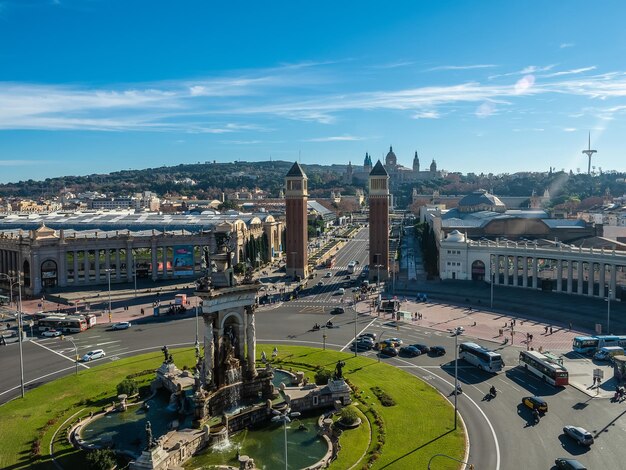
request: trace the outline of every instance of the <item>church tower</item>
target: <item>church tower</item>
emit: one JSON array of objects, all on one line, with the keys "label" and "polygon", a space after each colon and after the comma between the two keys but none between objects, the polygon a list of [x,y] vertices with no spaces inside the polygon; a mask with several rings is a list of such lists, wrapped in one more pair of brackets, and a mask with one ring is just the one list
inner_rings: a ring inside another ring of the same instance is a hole
[{"label": "church tower", "polygon": [[350,160],[346,170],[345,181],[345,183],[350,184],[352,184],[353,178],[353,168],[351,164],[351,162]]},{"label": "church tower", "polygon": [[296,161],[285,177],[286,215],[286,272],[287,276],[299,276],[303,279],[307,277],[308,273],[308,234],[307,219],[308,179],[299,164]]},{"label": "church tower", "polygon": [[414,156],[413,163],[412,167],[414,172],[419,172],[420,170],[420,163],[417,151],[416,151]]},{"label": "church tower", "polygon": [[366,154],[364,162],[364,169],[363,167],[364,172],[368,173],[371,172],[372,168],[372,163],[371,158],[366,151]]},{"label": "church tower", "polygon": [[431,173],[435,173],[437,170],[437,166],[435,160],[433,159],[431,164],[430,167],[430,171]]},{"label": "church tower", "polygon": [[388,277],[389,265],[388,261],[389,257],[389,176],[379,159],[369,175],[369,263],[370,267],[369,274],[370,280],[374,280],[380,273],[380,280],[386,280]]}]

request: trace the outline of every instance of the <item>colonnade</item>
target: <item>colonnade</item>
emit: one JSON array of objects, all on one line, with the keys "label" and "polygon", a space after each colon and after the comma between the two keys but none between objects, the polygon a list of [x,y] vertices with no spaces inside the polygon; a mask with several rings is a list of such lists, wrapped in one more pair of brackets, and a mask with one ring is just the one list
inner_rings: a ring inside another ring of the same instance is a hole
[{"label": "colonnade", "polygon": [[512,250],[508,253],[491,254],[489,263],[491,276],[495,285],[501,285],[549,290],[563,293],[615,299],[619,290],[626,289],[626,257],[604,252],[597,249],[594,257],[594,250],[586,250],[586,253],[573,251],[563,252],[556,250],[542,250],[535,255],[522,250]]},{"label": "colonnade", "polygon": [[8,274],[11,277],[17,278],[17,274],[20,269],[20,263],[19,252],[10,250],[0,249],[0,273]]}]

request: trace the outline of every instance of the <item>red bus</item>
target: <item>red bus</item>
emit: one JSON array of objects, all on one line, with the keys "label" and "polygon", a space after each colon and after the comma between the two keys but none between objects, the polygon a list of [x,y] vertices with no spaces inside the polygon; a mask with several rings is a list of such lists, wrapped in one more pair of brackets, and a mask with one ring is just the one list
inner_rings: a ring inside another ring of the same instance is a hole
[{"label": "red bus", "polygon": [[555,386],[564,386],[568,385],[568,371],[561,365],[551,361],[547,356],[536,351],[521,351],[519,357],[519,363],[523,368]]},{"label": "red bus", "polygon": [[326,261],[326,268],[332,268],[334,267],[336,262],[336,257],[334,256],[330,256]]}]

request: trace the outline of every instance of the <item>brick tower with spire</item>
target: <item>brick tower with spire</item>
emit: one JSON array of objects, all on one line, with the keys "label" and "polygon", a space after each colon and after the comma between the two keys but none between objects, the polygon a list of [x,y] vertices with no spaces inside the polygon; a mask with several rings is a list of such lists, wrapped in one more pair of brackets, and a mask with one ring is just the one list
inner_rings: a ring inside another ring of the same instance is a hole
[{"label": "brick tower with spire", "polygon": [[287,174],[285,178],[286,220],[286,272],[287,276],[306,278],[308,274],[308,234],[307,219],[308,179],[306,175],[299,164],[296,161]]},{"label": "brick tower with spire", "polygon": [[387,279],[389,274],[389,188],[389,176],[382,163],[378,160],[369,175],[369,266],[370,264],[369,274],[370,280],[374,280],[380,274],[380,280],[383,281]]}]

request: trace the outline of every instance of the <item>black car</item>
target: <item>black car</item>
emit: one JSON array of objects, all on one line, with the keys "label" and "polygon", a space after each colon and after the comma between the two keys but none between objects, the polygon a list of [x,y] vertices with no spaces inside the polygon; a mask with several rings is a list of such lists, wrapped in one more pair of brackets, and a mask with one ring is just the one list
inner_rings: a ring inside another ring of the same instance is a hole
[{"label": "black car", "polygon": [[336,307],[329,313],[332,315],[338,314],[342,314],[345,313],[345,309],[342,307]]},{"label": "black car", "polygon": [[400,348],[400,349],[399,353],[404,356],[415,357],[421,355],[422,353],[419,349],[413,346],[407,346]]},{"label": "black car", "polygon": [[433,356],[442,356],[446,354],[446,351],[444,347],[442,346],[432,346],[434,347],[430,347],[430,349],[429,354]]},{"label": "black car", "polygon": [[576,459],[564,458],[556,458],[555,463],[556,467],[560,469],[571,470],[587,470],[587,467],[586,467]]},{"label": "black car", "polygon": [[373,344],[369,342],[365,341],[356,341],[351,344],[351,349],[354,350],[370,350],[373,348]]},{"label": "black car", "polygon": [[422,354],[426,354],[430,352],[430,347],[424,344],[412,344],[411,346],[419,350]]},{"label": "black car", "polygon": [[378,353],[385,356],[395,357],[396,355],[397,357],[399,352],[397,348],[393,347],[387,347],[385,348],[384,348]]}]

